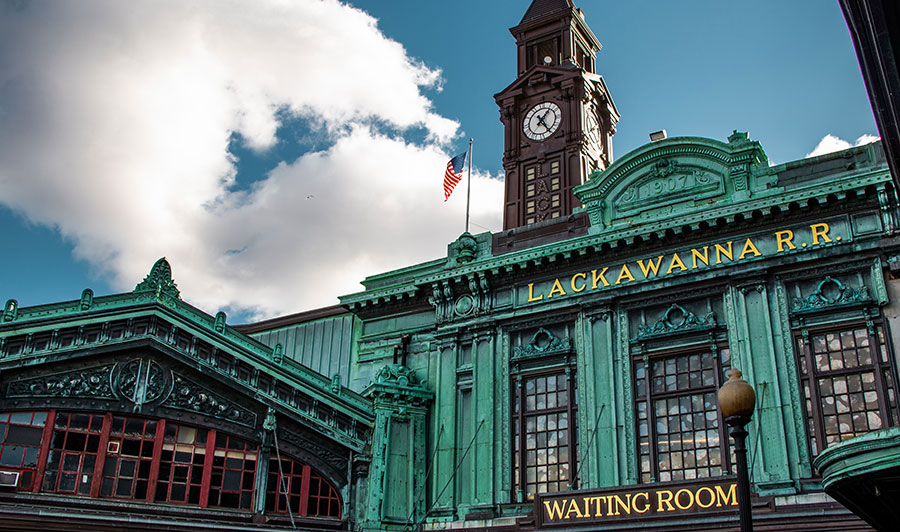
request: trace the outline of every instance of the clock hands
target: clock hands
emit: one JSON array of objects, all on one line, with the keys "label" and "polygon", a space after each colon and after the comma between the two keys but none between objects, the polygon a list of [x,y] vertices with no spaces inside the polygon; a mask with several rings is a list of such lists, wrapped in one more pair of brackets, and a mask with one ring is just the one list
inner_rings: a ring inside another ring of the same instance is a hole
[{"label": "clock hands", "polygon": [[537,115],[538,122],[545,128],[549,131],[550,127],[544,120],[544,119],[547,115],[551,113],[551,112],[552,111],[548,110],[542,115]]}]

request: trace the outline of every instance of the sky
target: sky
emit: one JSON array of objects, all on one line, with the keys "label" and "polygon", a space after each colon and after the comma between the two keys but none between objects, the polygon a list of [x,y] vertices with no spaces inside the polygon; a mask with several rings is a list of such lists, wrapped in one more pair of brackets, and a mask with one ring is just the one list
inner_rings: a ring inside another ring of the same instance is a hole
[{"label": "sky", "polygon": [[[398,0],[207,0],[87,0],[76,2],[0,0],[0,302],[13,297],[21,307],[77,299],[87,286],[98,295],[131,291],[159,257],[167,257],[184,300],[211,314],[224,309],[233,324],[337,304],[337,296],[360,291],[364,277],[440,257],[465,228],[465,184],[445,204],[441,181],[448,158],[465,150],[473,137],[472,232],[501,230],[503,133],[493,96],[515,80],[515,43],[508,30],[519,22],[531,0],[444,1]],[[648,133],[665,128],[670,136],[701,136],[724,140],[736,128],[761,142],[772,163],[779,164],[873,140],[878,134],[847,27],[836,0],[758,0],[752,3],[705,0],[576,0],[603,47],[595,62],[621,115],[613,145],[616,159],[649,141]]]}]

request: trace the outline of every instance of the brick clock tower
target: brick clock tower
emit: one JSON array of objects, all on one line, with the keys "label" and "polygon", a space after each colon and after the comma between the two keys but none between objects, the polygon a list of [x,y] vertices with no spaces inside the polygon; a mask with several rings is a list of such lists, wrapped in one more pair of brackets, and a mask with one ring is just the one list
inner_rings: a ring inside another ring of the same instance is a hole
[{"label": "brick clock tower", "polygon": [[569,0],[533,0],[520,23],[510,30],[517,43],[517,80],[495,96],[505,130],[503,163],[506,176],[505,181],[504,230],[568,216],[579,204],[571,189],[584,182],[592,171],[606,168],[612,160],[612,137],[619,117],[602,77],[595,73],[595,55],[602,47],[586,23],[582,12]]}]

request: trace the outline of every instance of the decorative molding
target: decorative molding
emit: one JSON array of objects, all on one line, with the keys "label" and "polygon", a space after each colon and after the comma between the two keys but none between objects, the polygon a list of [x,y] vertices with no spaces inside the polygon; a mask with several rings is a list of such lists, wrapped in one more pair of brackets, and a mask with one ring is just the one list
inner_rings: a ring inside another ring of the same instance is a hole
[{"label": "decorative molding", "polygon": [[863,304],[873,302],[865,285],[854,288],[847,286],[831,276],[827,276],[819,282],[815,291],[807,297],[795,297],[792,302],[791,313],[798,314],[821,311],[837,307]]},{"label": "decorative molding", "polygon": [[135,287],[133,293],[151,292],[156,294],[157,298],[162,295],[166,295],[176,299],[180,299],[180,293],[172,277],[171,267],[164,257],[156,261],[151,270],[144,280]]},{"label": "decorative molding", "polygon": [[8,322],[15,321],[18,315],[18,301],[14,299],[10,299],[5,303],[2,314],[2,318],[0,321],[4,322]]},{"label": "decorative molding", "polygon": [[710,312],[702,316],[698,316],[677,304],[672,304],[663,314],[656,323],[651,326],[643,325],[638,325],[638,336],[631,341],[635,342],[646,339],[691,331],[705,330],[717,327],[715,313]]},{"label": "decorative molding", "polygon": [[114,390],[120,397],[136,405],[140,405],[166,399],[172,391],[173,381],[170,371],[164,369],[156,362],[150,359],[134,359],[123,363],[118,363],[111,373],[110,380]]},{"label": "decorative molding", "polygon": [[251,411],[236,404],[211,391],[206,388],[179,375],[175,375],[172,393],[161,405],[173,408],[195,412],[212,417],[225,419],[232,422],[250,427],[255,427],[257,415]]},{"label": "decorative molding", "polygon": [[82,369],[51,375],[46,375],[10,382],[7,392],[7,397],[59,397],[116,399],[110,381],[110,377],[114,364],[100,366]]},{"label": "decorative molding", "polygon": [[513,355],[510,361],[518,361],[524,359],[569,353],[573,351],[572,339],[568,337],[561,338],[557,337],[547,330],[542,327],[537,330],[532,337],[531,342],[524,346],[518,346],[513,349]]},{"label": "decorative molding", "polygon": [[433,399],[434,393],[426,388],[412,369],[400,364],[388,364],[381,367],[376,374],[371,384],[363,391],[363,395],[382,405],[388,404],[396,406],[403,410],[407,407],[424,407]]}]

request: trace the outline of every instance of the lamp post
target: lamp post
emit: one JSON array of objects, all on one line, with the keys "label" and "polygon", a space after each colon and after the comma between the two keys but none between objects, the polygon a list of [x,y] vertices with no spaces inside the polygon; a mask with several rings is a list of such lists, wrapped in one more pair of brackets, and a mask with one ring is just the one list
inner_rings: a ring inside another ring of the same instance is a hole
[{"label": "lamp post", "polygon": [[735,444],[735,455],[737,463],[738,499],[741,532],[752,532],[752,515],[750,503],[750,485],[747,465],[745,439],[748,434],[744,426],[750,421],[755,405],[755,393],[751,385],[741,378],[742,372],[734,367],[728,373],[729,379],[718,391],[718,405],[726,424],[731,427],[730,434]]}]

